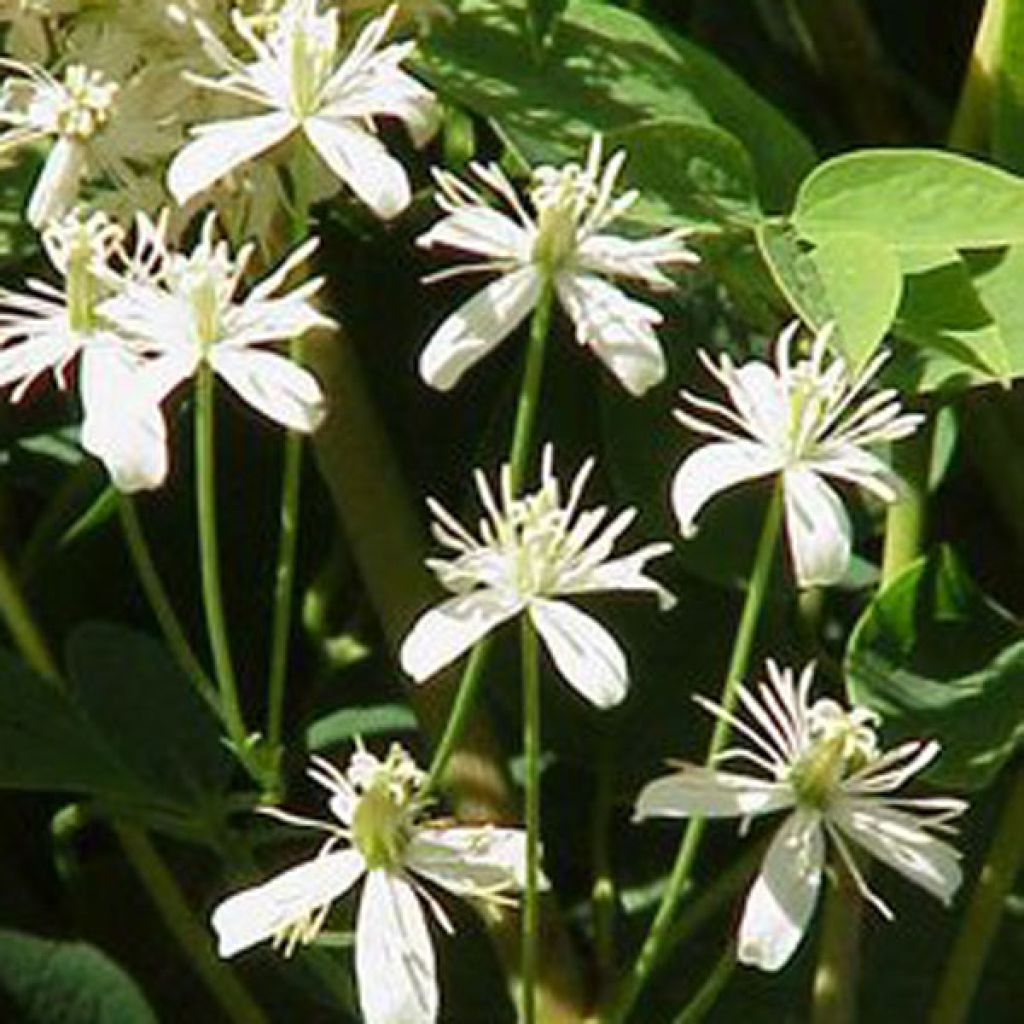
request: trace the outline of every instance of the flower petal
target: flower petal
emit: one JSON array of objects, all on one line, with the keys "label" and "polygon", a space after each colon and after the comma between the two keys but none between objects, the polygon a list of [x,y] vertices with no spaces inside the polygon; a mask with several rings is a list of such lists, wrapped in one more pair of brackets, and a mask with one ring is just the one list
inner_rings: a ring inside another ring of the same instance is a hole
[{"label": "flower petal", "polygon": [[962,881],[959,853],[949,844],[928,833],[914,815],[886,805],[880,800],[848,798],[835,802],[829,812],[830,821],[875,856],[926,890],[948,906]]},{"label": "flower petal", "polygon": [[386,148],[376,137],[354,123],[344,120],[320,116],[306,119],[303,126],[310,143],[335,175],[345,182],[360,199],[380,218],[388,219],[400,213],[410,204],[411,192],[408,176],[402,164],[389,154]]},{"label": "flower petal", "polygon": [[531,265],[503,275],[483,288],[444,321],[426,344],[419,361],[420,374],[427,384],[442,391],[450,390],[467,370],[492,350],[514,330],[535,306],[541,286],[540,276]]},{"label": "flower petal", "polygon": [[86,150],[83,142],[73,138],[61,137],[56,142],[48,157],[33,189],[26,212],[27,219],[34,228],[41,229],[54,219],[63,215],[75,201],[86,166]]},{"label": "flower petal", "polygon": [[695,519],[705,504],[720,492],[728,489],[739,483],[773,474],[782,468],[782,460],[776,452],[756,442],[739,439],[733,441],[712,442],[697,449],[685,458],[674,477],[671,492],[671,500],[683,537],[692,537],[696,532]]},{"label": "flower petal", "polygon": [[522,829],[466,826],[450,828],[422,828],[416,831],[406,851],[406,864],[411,870],[459,896],[491,895],[504,892],[521,890],[525,885],[525,833]]},{"label": "flower petal", "polygon": [[791,786],[750,776],[724,772],[697,765],[686,765],[679,771],[648,783],[640,793],[634,809],[634,821],[654,817],[747,817],[770,812],[794,805],[794,795]]},{"label": "flower petal", "polygon": [[424,613],[414,624],[401,646],[400,663],[403,671],[417,682],[423,682],[454,661],[476,644],[484,635],[519,612],[522,607],[521,599],[488,589],[478,589],[449,599]]},{"label": "flower petal", "polygon": [[899,500],[901,482],[896,473],[881,459],[873,453],[861,448],[847,444],[812,454],[807,467],[821,474],[850,482],[864,488],[886,502]]},{"label": "flower petal", "polygon": [[495,260],[510,260],[523,263],[528,262],[533,240],[531,234],[512,218],[495,209],[479,206],[467,207],[456,210],[443,218],[417,239],[417,244],[424,248],[444,246]]},{"label": "flower petal", "polygon": [[852,530],[845,508],[835,491],[812,470],[797,466],[784,471],[785,524],[798,587],[825,586],[835,583],[845,574],[851,556]]},{"label": "flower petal", "polygon": [[115,487],[124,494],[159,487],[165,480],[168,467],[167,431],[159,396],[151,385],[143,366],[115,342],[92,341],[83,351],[79,383],[84,415],[81,431],[81,441],[83,448],[103,461]]},{"label": "flower petal", "polygon": [[365,1024],[436,1024],[439,1003],[435,956],[422,907],[410,884],[400,876],[384,870],[372,870],[368,874],[360,902],[356,926],[355,965],[361,1010]]},{"label": "flower petal", "polygon": [[605,709],[620,703],[626,695],[628,687],[628,671],[624,653],[612,635],[592,617],[566,602],[536,599],[528,605],[531,618],[558,670],[570,685],[598,708]]},{"label": "flower petal", "polygon": [[652,307],[632,299],[615,286],[595,276],[577,273],[563,273],[555,280],[559,298],[575,325],[577,341],[590,347],[631,394],[638,397],[665,378],[666,366],[663,351],[653,328],[662,318],[660,313]]},{"label": "flower petal", "polygon": [[776,834],[762,864],[760,873],[747,898],[738,934],[737,957],[741,963],[767,971],[778,971],[789,961],[803,937],[816,903],[820,887],[824,857],[824,836],[817,813],[798,809],[787,818]]},{"label": "flower petal", "polygon": [[201,125],[195,129],[194,136],[174,157],[168,170],[167,187],[177,203],[182,205],[239,166],[266,151],[286,138],[296,128],[296,122],[292,115],[283,111],[275,111],[270,113]]},{"label": "flower petal", "polygon": [[319,384],[312,374],[288,358],[275,353],[225,345],[212,348],[208,358],[215,371],[249,404],[274,421],[294,430],[308,432],[316,430],[325,415],[324,397]]},{"label": "flower petal", "polygon": [[213,911],[211,923],[218,936],[218,954],[223,957],[228,957],[273,937],[289,925],[300,921],[334,901],[352,887],[365,870],[365,862],[357,851],[350,849],[327,853],[285,871],[264,884],[245,890],[227,898]]}]

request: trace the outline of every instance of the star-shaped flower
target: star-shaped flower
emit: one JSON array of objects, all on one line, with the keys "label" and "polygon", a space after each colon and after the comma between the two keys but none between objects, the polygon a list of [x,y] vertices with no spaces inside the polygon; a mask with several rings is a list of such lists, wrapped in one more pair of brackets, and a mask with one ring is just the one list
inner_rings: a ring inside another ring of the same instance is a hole
[{"label": "star-shaped flower", "polygon": [[787,535],[799,586],[831,585],[842,577],[850,560],[852,531],[844,506],[826,477],[857,484],[889,503],[899,498],[899,479],[881,459],[865,449],[869,445],[897,440],[912,434],[924,417],[902,411],[895,390],[885,389],[866,397],[863,392],[888,355],[880,353],[852,378],[842,357],[828,355],[829,327],[816,333],[808,357],[793,363],[790,350],[800,325],[795,322],[782,331],[775,346],[775,366],[755,359],[736,367],[726,354],[716,363],[702,351],[703,364],[727,391],[732,406],[716,403],[685,391],[681,394],[688,407],[675,413],[681,424],[717,440],[690,453],[675,474],[671,499],[684,536],[693,536],[697,514],[712,497],[740,482],[781,473]]},{"label": "star-shaped flower", "polygon": [[242,164],[262,154],[300,132],[335,175],[343,181],[380,217],[389,218],[404,210],[412,196],[404,167],[390,154],[373,130],[376,117],[390,117],[404,121],[417,145],[426,142],[436,129],[434,96],[399,67],[415,45],[407,42],[382,45],[396,9],[368,23],[346,55],[341,53],[337,9],[318,13],[316,0],[287,0],[264,38],[236,10],[232,24],[257,59],[244,64],[209,32],[204,33],[210,56],[227,74],[217,79],[189,76],[196,84],[269,108],[268,112],[197,126],[193,139],[176,156],[168,171],[168,187],[181,205]]},{"label": "star-shaped flower", "polygon": [[450,173],[437,170],[438,202],[447,215],[419,239],[419,245],[453,247],[482,260],[434,275],[433,279],[477,271],[499,271],[501,276],[478,292],[443,322],[422,351],[419,367],[425,381],[437,389],[448,390],[475,364],[510,334],[536,306],[547,281],[575,325],[578,342],[591,348],[632,395],[641,395],[665,376],[665,359],[654,329],[663,318],[656,308],[630,298],[606,277],[632,278],[653,290],[668,290],[674,285],[662,268],[697,263],[698,257],[683,244],[681,230],[636,240],[605,232],[639,197],[633,190],[614,198],[615,184],[627,156],[622,150],[612,155],[602,169],[601,138],[594,136],[585,165],[535,168],[529,197],[532,213],[523,205],[507,177],[497,165],[470,165],[475,176],[512,210],[513,217],[492,208],[480,192]]},{"label": "star-shaped flower", "polygon": [[424,906],[447,933],[454,929],[439,902],[421,882],[425,880],[461,898],[504,903],[523,887],[525,867],[524,833],[520,829],[443,825],[421,820],[425,804],[421,789],[425,777],[397,744],[383,762],[361,748],[353,755],[345,774],[324,758],[314,757],[309,776],[328,791],[333,822],[322,822],[267,808],[265,812],[283,821],[323,832],[329,836],[315,857],[255,887],[230,896],[214,910],[212,918],[221,956],[230,957],[270,938],[289,955],[298,943],[311,943],[322,930],[334,902],[363,880],[355,927],[355,966],[361,1010],[365,1024],[432,1024],[437,1020],[439,1003],[435,956]]},{"label": "star-shaped flower", "polygon": [[723,751],[718,763],[737,762],[753,766],[755,775],[685,764],[675,773],[646,785],[634,809],[636,821],[656,817],[739,817],[743,819],[779,810],[789,811],[768,849],[758,877],[748,895],[739,929],[738,956],[741,962],[773,972],[783,967],[794,953],[807,928],[817,900],[825,859],[825,837],[831,839],[865,899],[889,919],[892,912],[869,888],[846,843],[855,842],[948,905],[962,880],[958,851],[934,835],[951,832],[949,822],[967,808],[963,801],[951,798],[909,798],[892,794],[933,761],[939,752],[938,742],[908,741],[886,752],[879,751],[876,734],[877,716],[862,708],[846,710],[830,698],[811,699],[814,666],[808,665],[796,681],[792,670],[767,662],[768,679],[755,694],[741,685],[737,691],[744,715],[733,715],[707,699],[696,698],[701,705],[731,725],[746,744]]},{"label": "star-shaped flower", "polygon": [[579,512],[579,502],[595,461],[587,460],[574,478],[565,501],[553,470],[553,451],[550,445],[544,449],[540,489],[517,499],[512,496],[510,466],[502,466],[499,494],[495,496],[481,471],[474,477],[484,512],[475,537],[436,501],[428,502],[436,521],[433,528],[435,539],[456,553],[454,558],[428,561],[443,585],[456,595],[420,616],[403,643],[400,656],[403,669],[417,681],[424,681],[448,665],[502,623],[523,612],[529,616],[561,674],[578,692],[600,708],[612,707],[625,697],[628,685],[627,659],[616,640],[593,618],[562,598],[609,589],[654,593],[664,610],[675,602],[666,589],[643,572],[647,562],[670,551],[668,543],[651,543],[625,556],[611,558],[614,545],[636,517],[636,509],[627,509],[607,522],[608,509],[601,507]]}]

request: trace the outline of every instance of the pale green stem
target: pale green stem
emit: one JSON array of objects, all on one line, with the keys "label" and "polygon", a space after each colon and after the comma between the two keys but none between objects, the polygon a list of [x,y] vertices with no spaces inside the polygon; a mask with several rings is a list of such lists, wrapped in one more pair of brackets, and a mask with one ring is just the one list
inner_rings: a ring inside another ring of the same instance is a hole
[{"label": "pale green stem", "polygon": [[[278,550],[275,574],[268,681],[266,740],[272,751],[277,750],[282,742],[288,655],[293,614],[299,528],[303,435],[290,429],[284,440]],[[292,242],[299,245],[309,232],[309,176],[306,147],[301,146],[292,163],[294,190],[292,216]],[[302,349],[301,338],[294,338],[289,345],[289,357],[300,362]]]},{"label": "pale green stem", "polygon": [[215,461],[213,370],[204,360],[197,369],[195,400],[195,443],[197,510],[202,590],[205,617],[224,723],[237,754],[243,762],[247,761],[247,732],[238,695],[237,681],[231,656],[223,605],[217,527]]},{"label": "pale green stem", "polygon": [[521,647],[523,690],[523,745],[525,784],[526,868],[526,882],[523,901],[522,920],[522,1024],[536,1024],[536,985],[538,962],[540,909],[539,904],[540,840],[540,732],[541,726],[539,654],[537,636],[529,616],[524,614],[521,620]]},{"label": "pale green stem", "polygon": [[[859,971],[859,945],[863,907],[858,888],[847,876],[845,866],[838,866],[840,884],[829,887],[826,895],[818,962],[813,983],[812,1024],[853,1024],[857,1019],[857,995]],[[920,555],[925,532],[934,417],[930,416],[915,434],[893,446],[892,465],[904,482],[901,500],[889,506],[886,519],[882,564],[881,586],[888,584]],[[870,869],[864,864],[862,872]]]},{"label": "pale green stem", "polygon": [[[553,303],[553,287],[549,281],[543,288],[532,318],[522,383],[518,401],[509,461],[512,492],[518,494],[527,469],[532,448],[543,373],[544,356]],[[441,738],[435,749],[428,775],[427,788],[431,789],[441,784],[446,766],[474,709],[490,650],[490,638],[485,637],[474,647],[464,670],[456,697]]]},{"label": "pale green stem", "polygon": [[672,1024],[698,1024],[712,1008],[727,984],[736,966],[736,948],[730,944],[694,997],[674,1020]]},{"label": "pale green stem", "polygon": [[[671,935],[673,921],[679,903],[688,887],[703,835],[705,820],[696,816],[688,822],[666,889],[636,962],[607,1018],[608,1024],[620,1024],[627,1019],[641,991],[663,954]],[[731,713],[736,703],[736,688],[748,669],[760,616],[769,583],[782,517],[782,485],[780,479],[775,485],[758,544],[755,560],[720,699],[721,706]],[[731,727],[722,719],[717,719],[706,758],[709,765],[726,745]]]},{"label": "pale green stem", "polygon": [[1004,912],[1007,898],[1012,890],[1024,861],[1024,765],[1017,772],[962,922],[935,999],[928,1024],[965,1024],[989,954]]},{"label": "pale green stem", "polygon": [[156,567],[133,500],[129,495],[120,494],[118,508],[124,537],[141,586],[168,646],[183,672],[187,675],[200,695],[217,714],[221,715],[220,702],[216,688],[195,655],[170,600]]},{"label": "pale green stem", "polygon": [[52,681],[58,681],[60,674],[55,661],[50,652],[45,639],[34,619],[25,601],[7,559],[0,553],[0,613],[10,633],[16,647],[29,665],[45,678]]},{"label": "pale green stem", "polygon": [[143,830],[114,822],[113,827],[122,848],[146,889],[164,924],[177,941],[196,973],[203,981],[225,1015],[234,1024],[269,1024],[269,1020],[235,974],[216,957],[211,945],[211,936],[206,927],[197,921],[175,879],[153,844]]}]

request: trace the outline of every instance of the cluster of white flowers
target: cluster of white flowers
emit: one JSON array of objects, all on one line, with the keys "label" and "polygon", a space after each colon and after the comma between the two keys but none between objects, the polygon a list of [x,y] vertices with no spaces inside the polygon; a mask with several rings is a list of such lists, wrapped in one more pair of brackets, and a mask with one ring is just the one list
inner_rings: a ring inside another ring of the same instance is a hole
[{"label": "cluster of white flowers", "polygon": [[[3,0],[10,56],[0,59],[0,156],[41,142],[49,147],[26,209],[61,285],[30,278],[23,291],[0,289],[0,382],[18,402],[47,371],[64,387],[76,366],[84,448],[101,459],[121,491],[158,487],[169,472],[167,407],[182,384],[200,372],[213,374],[262,415],[295,431],[314,432],[326,410],[317,379],[292,359],[267,348],[333,325],[313,304],[321,279],[288,282],[317,245],[311,237],[259,280],[246,279],[257,245],[267,250],[282,171],[307,173],[307,198],[325,199],[344,187],[381,219],[397,217],[413,199],[409,174],[378,133],[382,121],[400,121],[415,147],[429,143],[439,124],[437,99],[403,67],[415,45],[392,37],[399,16],[425,21],[447,12],[439,0],[411,0],[361,20],[316,0],[223,5],[211,0],[127,0],[80,6],[77,0]],[[947,903],[961,881],[956,852],[938,837],[964,806],[959,800],[891,796],[939,754],[936,742],[911,742],[881,754],[872,714],[810,697],[811,668],[795,676],[769,662],[767,685],[738,693],[745,717],[700,700],[749,742],[720,756],[755,767],[758,776],[689,765],[643,789],[636,816],[750,816],[789,810],[746,902],[738,946],[741,961],[773,971],[789,960],[808,924],[822,879],[827,835],[868,900],[884,912],[845,844],[850,838]],[[605,156],[595,136],[582,163],[536,167],[523,193],[496,164],[471,164],[468,178],[434,170],[441,219],[418,239],[421,247],[464,252],[470,261],[432,276],[437,279],[478,272],[498,274],[444,320],[423,348],[418,369],[427,385],[446,392],[538,309],[559,306],[571,319],[576,337],[632,396],[642,396],[667,376],[657,308],[624,292],[617,281],[658,293],[675,287],[672,272],[699,262],[681,230],[646,236],[610,233],[638,199],[634,191],[617,192],[627,154]],[[524,837],[521,830],[425,822],[424,777],[401,748],[381,760],[359,747],[344,773],[319,757],[308,774],[329,792],[330,823],[266,808],[271,817],[328,834],[315,858],[220,903],[212,918],[224,957],[271,938],[287,952],[319,935],[334,901],[363,881],[356,923],[355,963],[363,1018],[370,1024],[433,1024],[440,1010],[430,919],[451,932],[449,917],[421,880],[476,900],[505,900],[524,887]],[[434,538],[453,554],[427,563],[452,596],[421,614],[401,646],[400,665],[417,683],[430,679],[507,621],[527,615],[561,676],[594,706],[607,709],[627,698],[627,657],[612,633],[568,598],[606,590],[649,593],[667,610],[674,598],[644,570],[672,546],[650,542],[622,556],[613,552],[636,512],[580,507],[595,461],[586,461],[563,494],[548,445],[535,491],[516,493],[510,464],[500,468],[496,489],[478,469],[474,480],[483,512],[474,532],[433,500]],[[679,422],[713,441],[686,456],[674,477],[671,499],[684,537],[712,496],[744,480],[777,475],[797,585],[830,585],[842,579],[852,554],[852,525],[829,478],[858,485],[888,503],[899,498],[899,480],[869,446],[907,437],[920,423],[890,390],[865,393],[885,355],[852,376],[823,329],[797,359],[797,323],[778,337],[774,364],[700,355],[731,404],[684,392]],[[179,242],[199,206],[211,206],[191,247]],[[380,8],[379,0],[357,0],[352,9]],[[115,217],[131,209],[130,229]]]}]

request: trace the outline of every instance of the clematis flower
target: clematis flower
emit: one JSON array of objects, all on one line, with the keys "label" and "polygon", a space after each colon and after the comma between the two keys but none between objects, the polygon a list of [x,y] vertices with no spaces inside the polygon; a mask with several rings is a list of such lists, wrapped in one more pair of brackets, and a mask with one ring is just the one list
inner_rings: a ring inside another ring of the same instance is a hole
[{"label": "clematis flower", "polygon": [[294,430],[312,432],[324,417],[324,399],[316,377],[284,355],[264,350],[265,345],[295,338],[316,327],[333,327],[333,322],[315,309],[310,300],[323,281],[313,278],[284,294],[278,294],[294,268],[309,256],[317,244],[315,238],[298,247],[271,273],[239,299],[237,293],[253,248],[247,244],[233,257],[226,241],[217,239],[215,216],[205,219],[198,244],[189,255],[171,250],[165,242],[166,217],[155,224],[144,215],[139,215],[136,262],[114,295],[99,305],[100,313],[153,357],[146,370],[160,399],[206,364],[245,401],[268,418]]},{"label": "clematis flower", "polygon": [[314,757],[308,775],[330,793],[329,808],[335,821],[320,822],[270,808],[263,812],[287,823],[324,832],[328,837],[315,858],[289,869],[265,883],[230,896],[212,912],[220,956],[229,957],[269,939],[290,954],[298,943],[311,943],[322,930],[334,902],[363,881],[355,927],[355,966],[362,1017],[366,1024],[431,1024],[438,1019],[439,998],[434,950],[427,923],[429,915],[449,934],[454,929],[442,906],[421,882],[430,882],[461,898],[509,903],[511,894],[522,889],[525,870],[525,847],[523,830],[488,826],[448,826],[421,820],[426,801],[421,792],[424,777],[403,749],[394,744],[384,762],[363,749],[356,750],[344,774],[324,758]]},{"label": "clematis flower", "polygon": [[428,501],[436,521],[432,530],[437,541],[455,552],[455,558],[428,561],[443,585],[456,595],[421,615],[404,641],[400,652],[401,668],[418,682],[426,680],[463,654],[494,628],[522,613],[527,613],[561,674],[574,689],[601,709],[613,706],[625,697],[628,685],[626,657],[615,639],[595,619],[561,598],[604,590],[640,591],[655,594],[662,609],[670,608],[675,598],[662,586],[643,572],[647,562],[670,551],[669,543],[648,544],[624,556],[611,558],[614,545],[636,517],[636,509],[627,509],[607,522],[608,509],[602,507],[578,511],[583,490],[595,463],[587,459],[575,477],[564,500],[553,470],[553,450],[549,444],[543,451],[540,489],[517,499],[512,496],[510,466],[502,466],[499,495],[493,494],[482,472],[474,477],[485,513],[475,537],[436,501]]},{"label": "clematis flower", "polygon": [[654,329],[663,319],[658,309],[626,296],[608,277],[632,278],[652,290],[668,290],[674,285],[662,268],[697,263],[699,258],[682,243],[683,231],[674,231],[637,241],[605,232],[638,199],[635,190],[614,198],[615,185],[627,155],[616,151],[602,168],[601,138],[594,136],[585,166],[536,167],[529,196],[533,214],[524,207],[507,177],[497,165],[470,165],[475,176],[512,210],[512,217],[489,206],[483,194],[447,171],[435,171],[439,204],[447,215],[417,241],[423,247],[445,246],[461,250],[480,260],[433,276],[433,280],[476,271],[499,271],[501,276],[477,293],[439,326],[420,356],[419,369],[426,383],[443,391],[453,388],[465,371],[489,353],[528,316],[548,283],[575,325],[577,342],[590,347],[631,394],[641,395],[665,377],[665,359]]},{"label": "clematis flower", "polygon": [[898,500],[900,483],[893,471],[866,446],[900,439],[912,434],[924,417],[902,411],[895,390],[885,389],[866,397],[864,391],[888,355],[880,353],[852,378],[842,357],[827,355],[830,327],[816,333],[807,358],[792,362],[791,348],[800,324],[794,322],[781,332],[775,347],[775,366],[754,359],[736,368],[726,354],[716,363],[702,351],[702,363],[727,391],[731,405],[718,404],[685,391],[681,395],[687,407],[674,414],[685,427],[716,439],[688,456],[675,474],[671,499],[684,537],[694,535],[696,516],[714,495],[744,481],[780,473],[789,546],[798,586],[828,585],[842,578],[850,560],[852,531],[844,505],[826,478],[855,483],[887,502]]},{"label": "clematis flower", "polygon": [[71,364],[78,364],[78,381],[83,413],[81,441],[84,448],[103,461],[115,486],[124,493],[154,487],[164,480],[167,464],[164,422],[150,380],[143,372],[146,353],[115,330],[98,312],[99,301],[113,289],[116,275],[109,264],[122,239],[121,229],[100,213],[86,217],[76,209],[62,219],[51,222],[41,238],[52,265],[65,279],[65,289],[31,278],[24,293],[0,288],[0,388],[12,386],[11,400],[19,403],[38,378],[51,371],[58,385],[65,388]]},{"label": "clematis flower", "polygon": [[316,0],[287,0],[266,37],[262,39],[239,12],[233,14],[233,26],[257,58],[251,63],[242,63],[208,31],[204,35],[209,56],[227,73],[219,79],[189,76],[196,84],[268,108],[268,112],[197,126],[192,140],[176,156],[168,171],[168,187],[181,205],[242,164],[300,133],[335,175],[381,218],[392,218],[408,205],[411,195],[407,173],[372,131],[376,117],[392,117],[405,122],[416,145],[426,143],[436,128],[434,95],[399,67],[414,47],[413,42],[382,45],[396,9],[368,23],[346,55],[340,54],[337,10],[318,13]]},{"label": "clematis flower", "polygon": [[908,741],[886,752],[879,751],[876,733],[878,717],[862,707],[847,710],[828,698],[811,699],[814,665],[808,665],[796,681],[793,671],[767,661],[768,680],[755,693],[742,686],[737,690],[743,714],[734,715],[704,697],[695,698],[702,706],[731,725],[747,744],[723,751],[717,761],[750,765],[757,775],[686,764],[679,771],[648,784],[637,799],[635,821],[658,817],[741,817],[745,827],[753,816],[781,810],[789,811],[769,847],[756,880],[747,897],[739,929],[738,957],[741,962],[770,972],[787,964],[803,937],[816,903],[824,869],[826,837],[833,843],[863,897],[888,919],[893,916],[885,904],[868,886],[847,844],[851,840],[948,905],[962,881],[958,851],[935,835],[952,831],[949,822],[967,808],[963,801],[951,798],[909,798],[892,794],[933,761],[939,752],[938,742]]}]

